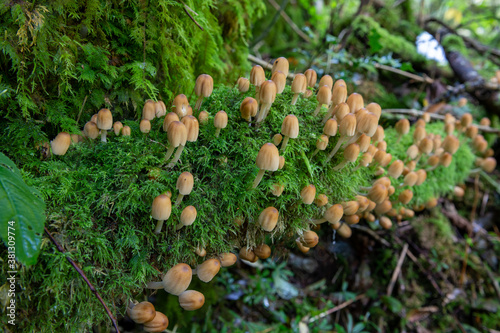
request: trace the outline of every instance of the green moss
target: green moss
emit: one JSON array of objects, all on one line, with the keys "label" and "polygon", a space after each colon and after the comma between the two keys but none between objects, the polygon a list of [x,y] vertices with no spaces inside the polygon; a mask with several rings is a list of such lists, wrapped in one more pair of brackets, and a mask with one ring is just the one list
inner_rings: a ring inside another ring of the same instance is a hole
[{"label": "green moss", "polygon": [[[373,180],[375,167],[355,169],[356,164],[347,166],[338,173],[331,169],[343,160],[340,152],[327,166],[322,164],[338,138],[331,138],[328,149],[310,158],[323,127],[320,118],[311,116],[317,101],[300,98],[295,106],[289,105],[292,95],[289,86],[277,97],[265,122],[259,126],[251,126],[240,117],[239,104],[249,94],[241,94],[234,88],[219,85],[201,107],[210,113],[209,124],[200,127],[199,141],[187,144],[178,164],[172,169],[165,168],[167,136],[161,129],[162,119],[152,120],[152,131],[147,135],[140,134],[138,121],[120,120],[132,128],[132,137],[116,137],[110,133],[108,143],[85,142],[72,146],[66,155],[42,162],[33,148],[26,146],[24,156],[18,156],[7,147],[10,157],[19,159],[27,183],[40,190],[47,205],[47,226],[73,259],[78,263],[98,289],[113,313],[123,315],[127,300],[142,292],[146,282],[160,279],[163,272],[176,263],[185,262],[193,267],[204,260],[193,253],[194,246],[205,246],[209,257],[262,242],[289,242],[309,226],[310,219],[321,217],[325,209],[301,203],[300,192],[305,185],[314,184],[318,193],[327,194],[330,203],[353,199],[361,186],[369,186]],[[86,330],[100,322],[109,323],[104,311],[76,272],[48,240],[44,239],[38,263],[34,267],[21,267],[18,276],[21,289],[17,294],[18,308],[25,309],[18,317],[18,326],[26,331],[56,332],[63,331],[73,332]],[[291,139],[284,155],[286,162],[282,170],[267,172],[257,189],[249,189],[258,171],[254,161],[261,146],[272,140],[273,135],[280,132],[282,121],[288,113],[299,117],[300,133],[298,139]],[[464,181],[471,167],[474,157],[467,144],[462,144],[448,169],[439,168],[429,173],[427,181],[414,189],[415,196],[410,206],[451,191],[454,184]],[[165,223],[163,232],[159,235],[153,233],[156,222],[149,216],[154,197],[166,191],[172,191],[174,201],[177,196],[176,181],[180,173],[190,171],[195,179],[193,192],[185,197],[180,207],[173,207],[171,217]],[[270,235],[255,224],[260,213],[267,206],[275,206],[281,212],[278,226]],[[404,159],[406,149],[411,143],[411,133],[396,144],[394,129],[386,129],[386,138],[389,152],[396,158]],[[175,231],[182,208],[192,204],[198,209],[198,217],[192,226]],[[226,110],[229,118],[228,125],[216,139],[213,117],[220,110]],[[286,186],[281,197],[272,196],[271,187],[275,182]],[[442,133],[442,123],[426,125],[428,133]],[[243,217],[246,223],[239,228],[233,221],[235,217]],[[6,267],[4,263],[1,278],[5,277]],[[5,249],[0,249],[0,255],[6,256]],[[398,198],[399,188],[391,199]]]},{"label": "green moss", "polygon": [[452,34],[447,34],[447,35],[443,37],[441,43],[444,49],[448,51],[456,51],[464,55],[465,57],[468,53],[468,50],[462,38],[459,36]]}]

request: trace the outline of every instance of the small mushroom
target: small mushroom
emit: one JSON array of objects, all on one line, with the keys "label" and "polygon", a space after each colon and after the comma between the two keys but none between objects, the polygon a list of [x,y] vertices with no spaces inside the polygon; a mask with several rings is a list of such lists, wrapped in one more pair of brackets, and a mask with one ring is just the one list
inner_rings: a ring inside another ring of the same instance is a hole
[{"label": "small mushroom", "polygon": [[283,91],[286,85],[286,76],[283,72],[279,71],[277,71],[273,73],[271,79],[276,85],[276,92],[277,94],[281,94]]},{"label": "small mushroom", "polygon": [[252,249],[246,248],[248,247],[245,247],[241,248],[239,253],[240,259],[245,260],[251,262],[255,262],[259,259],[258,258]]},{"label": "small mushroom", "polygon": [[270,171],[274,171],[278,170],[279,164],[279,152],[275,145],[271,143],[266,143],[260,149],[256,159],[256,164],[259,169],[259,171],[253,183],[253,188],[256,188],[260,182],[266,170]]},{"label": "small mushroom", "polygon": [[51,145],[52,153],[55,155],[65,155],[71,143],[71,137],[68,133],[64,132],[60,132],[50,143]]},{"label": "small mushroom", "polygon": [[142,324],[153,320],[156,315],[156,311],[154,305],[149,302],[146,301],[135,304],[131,302],[127,308],[127,314],[135,323]]},{"label": "small mushroom", "polygon": [[249,89],[250,82],[247,78],[241,77],[237,79],[237,86],[238,90],[242,93],[247,92]]},{"label": "small mushroom", "polygon": [[307,69],[304,73],[305,77],[306,75],[307,83],[307,87],[314,88],[315,85],[317,81],[317,74],[315,70],[313,69]]},{"label": "small mushroom", "polygon": [[121,132],[122,136],[131,136],[131,128],[129,126],[125,126],[123,127]]},{"label": "small mushroom", "polygon": [[316,149],[313,153],[311,157],[311,158],[315,156],[320,150],[323,151],[325,150],[328,144],[329,140],[328,136],[323,134],[317,140],[316,145]]},{"label": "small mushroom", "polygon": [[204,305],[205,299],[204,295],[200,292],[193,290],[187,290],[185,291],[179,295],[179,303],[182,308],[187,311],[193,311],[199,309]]},{"label": "small mushroom", "polygon": [[151,100],[147,100],[144,105],[142,115],[142,119],[145,120],[149,120],[147,121],[154,119],[156,114],[155,102]]},{"label": "small mushroom", "polygon": [[223,253],[219,255],[219,259],[222,267],[227,267],[231,266],[236,263],[237,259],[236,255],[234,253],[230,253]]},{"label": "small mushroom", "polygon": [[[118,136],[123,127],[123,125],[120,121],[116,121],[115,123],[114,121],[113,128],[114,132],[116,136]],[[97,130],[97,127],[96,128]],[[85,129],[84,130],[85,132]]]},{"label": "small mushroom", "polygon": [[261,84],[265,81],[265,73],[263,69],[260,65],[256,65],[252,67],[250,74],[250,83],[254,85],[255,86],[256,96],[256,100],[258,101],[260,100],[259,95],[260,88]]},{"label": "small mushroom", "polygon": [[399,143],[401,139],[404,135],[408,134],[410,129],[410,124],[408,120],[409,119],[404,118],[400,120],[395,124],[395,129],[398,134],[397,144],[398,143]]},{"label": "small mushroom", "polygon": [[179,195],[177,198],[175,205],[179,205],[182,201],[183,197],[190,194],[193,188],[194,180],[193,175],[188,172],[184,172],[179,175],[177,182],[176,187],[179,191]]},{"label": "small mushroom", "polygon": [[209,115],[207,111],[203,110],[205,111],[201,111],[198,116],[198,120],[201,125],[205,125],[207,124],[209,119]]},{"label": "small mushroom", "polygon": [[364,108],[364,103],[363,98],[360,94],[356,93],[353,93],[347,98],[346,102],[349,107],[351,113],[355,113],[359,110],[363,108]]},{"label": "small mushroom", "polygon": [[305,93],[305,92],[307,88],[307,79],[304,74],[299,73],[295,75],[294,79],[292,82],[291,89],[294,94],[291,103],[291,105],[295,105],[299,95]]},{"label": "small mushroom", "polygon": [[281,147],[281,151],[285,151],[289,138],[297,138],[299,133],[299,123],[297,117],[293,115],[289,115],[284,118],[281,129],[281,133],[285,136],[284,137]]},{"label": "small mushroom", "polygon": [[86,123],[84,127],[84,135],[88,138],[92,139],[92,140],[97,138],[99,135],[99,130],[97,127],[96,123],[92,121],[90,121]]},{"label": "small mushroom", "polygon": [[172,154],[174,150],[178,147],[173,159],[168,165],[167,167],[173,167],[180,157],[186,143],[187,139],[187,128],[182,122],[178,121],[172,121],[169,126],[167,133],[167,137],[170,144],[165,157],[165,160],[168,160]]},{"label": "small mushroom", "polygon": [[215,136],[218,137],[220,133],[221,129],[226,128],[227,126],[228,121],[228,117],[226,112],[221,110],[222,111],[217,112],[217,113],[214,118],[214,125],[216,128]]},{"label": "small mushroom", "polygon": [[191,282],[192,278],[192,271],[189,265],[183,263],[179,263],[168,270],[163,278],[162,282],[149,282],[147,286],[148,289],[163,289],[167,292],[174,295],[179,295],[186,290]]},{"label": "small mushroom", "polygon": [[309,184],[302,189],[300,194],[302,199],[302,201],[304,204],[311,205],[314,200],[316,193],[316,189],[314,185],[310,184]]},{"label": "small mushroom", "polygon": [[169,197],[165,194],[161,194],[154,199],[152,206],[152,212],[151,214],[154,219],[158,221],[155,228],[155,233],[158,234],[160,233],[164,222],[166,219],[167,221],[171,214],[171,202]]},{"label": "small mushroom", "polygon": [[177,227],[177,230],[181,229],[184,226],[188,226],[194,223],[195,220],[197,216],[197,211],[195,207],[191,205],[186,207],[185,207],[182,212],[180,218],[180,222]]},{"label": "small mushroom", "polygon": [[344,151],[344,159],[340,164],[333,168],[334,171],[338,171],[342,169],[347,163],[354,163],[357,159],[358,156],[360,152],[360,148],[358,144],[354,143],[351,143],[353,144],[348,145]]},{"label": "small mushroom", "polygon": [[256,122],[261,122],[265,120],[272,105],[275,100],[277,91],[277,87],[275,83],[271,80],[267,80],[262,83],[260,89],[259,96],[260,110],[256,118]]},{"label": "small mushroom", "polygon": [[151,321],[144,323],[143,326],[144,331],[149,332],[162,332],[166,330],[168,326],[169,322],[167,316],[160,312],[156,311],[156,313],[155,318]]},{"label": "small mushroom", "polygon": [[242,102],[240,106],[240,110],[241,116],[244,119],[248,122],[250,122],[252,117],[256,116],[258,109],[258,104],[256,100],[254,98],[250,97],[246,97]]},{"label": "small mushroom", "polygon": [[271,249],[268,245],[263,243],[254,248],[254,250],[253,250],[255,254],[258,258],[263,260],[269,258],[271,254]]},{"label": "small mushroom", "polygon": [[268,207],[262,211],[259,216],[258,220],[258,224],[266,231],[271,232],[275,227],[278,221],[279,215],[279,213],[277,209],[273,207]]},{"label": "small mushroom", "polygon": [[181,121],[185,126],[187,131],[187,141],[189,142],[193,142],[197,141],[199,133],[199,125],[198,121],[195,117],[191,115],[186,115],[188,116],[183,117]]},{"label": "small mushroom", "polygon": [[339,127],[340,137],[336,145],[332,150],[328,156],[325,162],[326,163],[334,156],[339,149],[341,145],[355,134],[356,128],[356,117],[352,114],[347,114],[340,122]]},{"label": "small mushroom", "polygon": [[274,62],[272,68],[272,72],[273,74],[278,71],[280,71],[284,73],[285,77],[288,75],[289,69],[289,63],[287,59],[283,57],[278,57]]},{"label": "small mushroom", "polygon": [[111,111],[109,109],[103,108],[98,112],[97,117],[96,125],[101,131],[101,141],[103,142],[107,142],[106,138],[107,132],[107,131],[111,129],[113,124],[113,120]]},{"label": "small mushroom", "polygon": [[151,124],[149,120],[143,119],[140,123],[140,131],[145,134],[149,133],[151,129]]},{"label": "small mushroom", "polygon": [[313,231],[309,230],[307,231],[305,231],[301,238],[301,240],[304,246],[309,247],[309,248],[314,247],[318,244],[319,240],[319,238],[317,234]]},{"label": "small mushroom", "polygon": [[202,281],[207,283],[211,281],[219,271],[221,266],[220,260],[213,258],[205,261],[201,264],[197,266],[196,270],[196,274],[197,274],[199,279]]},{"label": "small mushroom", "polygon": [[160,101],[155,102],[155,115],[158,119],[159,118],[166,115],[166,107],[163,101],[159,100]]},{"label": "small mushroom", "polygon": [[168,128],[172,122],[176,121],[180,121],[179,116],[174,112],[169,112],[165,117],[163,122],[163,126],[162,127],[164,132],[168,132]]},{"label": "small mushroom", "polygon": [[334,89],[333,88],[333,78],[329,75],[326,75],[322,76],[319,82],[319,87],[321,87],[325,85],[329,87],[330,90]]},{"label": "small mushroom", "polygon": [[179,94],[174,98],[173,103],[173,111],[177,114],[180,119],[188,114],[188,110],[189,104],[187,97],[183,94]]},{"label": "small mushroom", "polygon": [[317,98],[318,104],[313,114],[316,117],[319,113],[321,109],[322,105],[324,105],[324,104],[328,106],[331,100],[332,92],[331,93],[331,88],[325,85],[320,87],[317,94]]},{"label": "small mushroom", "polygon": [[203,98],[208,97],[212,94],[213,88],[213,80],[211,76],[207,74],[202,74],[198,76],[198,77],[195,84],[195,93],[198,97],[195,107],[199,112],[199,108],[200,109],[202,104]]}]

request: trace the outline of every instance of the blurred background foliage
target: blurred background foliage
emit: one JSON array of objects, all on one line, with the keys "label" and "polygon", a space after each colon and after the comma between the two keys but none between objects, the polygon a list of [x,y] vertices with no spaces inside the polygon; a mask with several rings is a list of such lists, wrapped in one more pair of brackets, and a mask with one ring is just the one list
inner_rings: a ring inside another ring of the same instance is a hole
[{"label": "blurred background foliage", "polygon": [[[363,0],[359,1],[299,0],[122,1],[86,0],[28,1],[0,0],[0,149],[18,165],[25,181],[31,186],[38,169],[36,143],[52,138],[61,131],[78,134],[86,121],[102,107],[109,107],[118,118],[138,120],[146,99],[163,100],[169,105],[176,94],[183,93],[191,97],[195,79],[201,72],[210,74],[216,83],[232,85],[239,76],[247,76],[252,64],[248,59],[249,54],[269,63],[281,55],[288,58],[292,72],[302,72],[309,68],[348,82],[348,91],[356,91],[385,108],[423,108],[435,106],[438,112],[472,113],[477,119],[488,114],[498,128],[498,88],[484,88],[485,83],[499,83],[500,5],[499,0],[448,1],[426,0]],[[438,332],[495,332],[499,322],[498,256],[500,249],[497,215],[500,199],[496,186],[471,178],[466,182],[464,199],[444,198],[443,205],[455,204],[458,212],[487,231],[486,235],[468,235],[438,207],[391,232],[376,230],[376,235],[388,240],[390,247],[368,233],[356,231],[349,241],[324,236],[315,250],[306,255],[286,250],[286,244],[276,243],[277,256],[252,267],[239,263],[232,269],[223,271],[216,282],[194,286],[205,293],[207,300],[204,309],[188,314],[179,308],[176,299],[161,291],[151,298],[181,331],[214,332]],[[61,273],[71,270],[63,255],[46,249],[53,246],[45,240],[42,244],[42,257],[52,265],[43,269],[54,279],[79,281],[76,272],[70,277]],[[409,243],[416,260],[407,260],[393,295],[384,295],[402,246],[401,241]],[[480,94],[476,82],[470,86],[449,63],[452,52],[462,54],[479,77]],[[107,317],[97,305],[91,311],[96,321],[80,323],[70,329],[81,331],[92,325],[94,331],[109,330]],[[61,308],[68,307],[74,290],[65,295],[67,285],[47,286]],[[104,257],[110,261],[116,254],[106,253],[108,246],[97,238],[88,246],[104,250],[94,258],[76,256],[83,263]],[[346,309],[314,320],[318,314],[353,300]],[[46,298],[33,311],[50,309],[53,304]],[[108,280],[117,279],[134,286],[131,277],[107,276]],[[124,317],[120,324],[127,330],[138,330]],[[52,212],[57,224],[65,224],[60,212]],[[45,327],[59,327],[63,318],[59,317]],[[33,284],[43,283],[40,276],[32,276]],[[470,206],[481,197],[481,208]],[[86,288],[81,298],[93,297]],[[498,170],[492,179],[498,189]],[[79,304],[77,309],[84,312],[88,304]],[[463,262],[468,267],[464,283]],[[486,137],[492,144],[496,138],[491,135]],[[458,104],[463,97],[469,102]],[[142,259],[139,252],[135,265]],[[45,291],[32,291],[34,296]],[[419,75],[420,80],[407,74]]]}]

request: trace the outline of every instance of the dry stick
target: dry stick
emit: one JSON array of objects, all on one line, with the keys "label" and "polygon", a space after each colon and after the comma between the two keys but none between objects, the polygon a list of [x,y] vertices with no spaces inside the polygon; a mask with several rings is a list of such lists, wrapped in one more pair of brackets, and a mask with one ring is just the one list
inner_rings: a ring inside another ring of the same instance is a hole
[{"label": "dry stick", "polygon": [[397,265],[394,271],[389,285],[387,289],[387,296],[391,295],[397,279],[400,273],[402,264],[403,264],[405,258],[408,250],[408,243],[405,243],[402,250],[398,260]]},{"label": "dry stick", "polygon": [[198,23],[188,11],[187,9],[188,7],[191,11],[193,9],[189,8],[185,3],[183,7],[183,8],[186,13],[195,24],[203,31],[204,31],[203,27]]},{"label": "dry stick", "polygon": [[84,99],[83,103],[78,115],[76,122],[78,124],[80,118],[84,107],[86,103],[86,101],[88,97],[88,95],[86,95]]},{"label": "dry stick", "polygon": [[[273,66],[269,63],[261,59],[250,54],[249,54],[247,58],[248,60],[261,66],[265,69],[272,70],[272,68]],[[287,78],[293,80],[295,76],[295,74],[289,73],[288,72]]]},{"label": "dry stick", "polygon": [[[85,274],[81,269],[69,256],[65,256],[68,261],[75,269],[85,281],[90,289],[98,299],[105,309],[109,317],[110,318],[117,333],[120,333],[116,320],[109,309],[104,302],[98,291],[95,288],[88,279]],[[59,252],[64,253],[66,252],[61,246],[55,239],[46,227],[44,227],[45,232],[56,247]]]},{"label": "dry stick", "polygon": [[374,63],[374,67],[393,72],[394,73],[407,77],[420,82],[424,82],[430,84],[431,84],[435,81],[431,78],[426,76],[424,77],[414,74],[398,69],[388,66],[377,63]]},{"label": "dry stick", "polygon": [[373,237],[376,241],[380,242],[381,244],[387,247],[391,247],[390,243],[388,241],[381,237],[374,231],[366,227],[359,225],[355,224],[350,226],[352,228],[357,229],[368,234]]},{"label": "dry stick", "polygon": [[361,294],[352,299],[344,302],[338,305],[333,308],[319,314],[309,319],[308,323],[311,323],[315,321],[331,314],[348,306],[354,302],[355,302],[365,297],[365,294]]},{"label": "dry stick", "polygon": [[[427,112],[414,109],[383,109],[382,114],[382,115],[393,114],[399,114],[413,116],[417,117],[422,116],[422,115]],[[479,130],[488,133],[495,133],[500,134],[500,130],[496,128],[492,128],[488,126],[476,125],[475,125],[478,129]],[[444,120],[445,118],[444,116],[437,114],[431,113],[427,113],[431,118],[435,119]]]},{"label": "dry stick", "polygon": [[[287,12],[281,11],[280,14],[283,18],[298,35],[308,43],[310,43],[311,39],[302,31],[300,29],[286,13]],[[268,1],[276,10],[280,10],[280,6],[276,1],[272,0],[268,0]]]}]

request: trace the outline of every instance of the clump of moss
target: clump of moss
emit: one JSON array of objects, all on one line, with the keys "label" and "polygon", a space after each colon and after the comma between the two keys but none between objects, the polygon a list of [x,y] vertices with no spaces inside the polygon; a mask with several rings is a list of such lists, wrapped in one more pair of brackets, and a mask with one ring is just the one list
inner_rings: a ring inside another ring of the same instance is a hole
[{"label": "clump of moss", "polygon": [[[261,125],[250,125],[240,117],[239,104],[251,93],[241,94],[234,88],[219,85],[201,107],[210,113],[209,124],[200,126],[199,141],[187,144],[180,160],[173,169],[167,169],[164,159],[168,137],[161,129],[163,119],[153,119],[151,132],[147,135],[140,133],[138,121],[120,120],[132,128],[132,137],[110,136],[107,144],[87,141],[73,146],[65,156],[40,161],[34,150],[25,158],[24,173],[28,184],[39,189],[47,205],[47,226],[73,259],[81,265],[115,314],[123,314],[127,300],[142,291],[148,281],[159,280],[163,272],[180,261],[194,266],[204,260],[194,253],[194,247],[201,245],[207,250],[208,257],[271,240],[289,240],[309,227],[310,219],[321,217],[326,207],[301,204],[300,191],[305,185],[314,184],[318,193],[326,194],[331,204],[353,199],[360,187],[370,185],[374,177],[374,167],[355,169],[356,164],[347,166],[339,172],[331,171],[342,159],[342,154],[337,154],[329,164],[323,165],[330,148],[311,158],[317,139],[322,133],[321,118],[312,116],[317,100],[300,98],[295,106],[290,105],[292,94],[289,86],[276,99],[266,120]],[[100,305],[74,270],[49,242],[44,240],[38,263],[34,266],[19,269],[19,284],[24,288],[17,294],[19,307],[27,311],[18,317],[18,325],[28,331],[40,330],[39,323],[43,321],[45,331],[83,331],[100,322],[108,320],[104,311],[98,311]],[[286,160],[284,168],[273,173],[267,172],[257,189],[250,189],[258,169],[254,163],[261,145],[272,141],[273,135],[280,132],[283,119],[290,114],[297,116],[300,124],[299,138],[290,140],[284,155]],[[419,203],[452,190],[452,186],[466,178],[474,157],[468,145],[462,145],[448,170],[433,170],[426,182],[415,190],[414,202]],[[170,219],[165,222],[164,231],[158,235],[153,233],[156,223],[150,216],[152,200],[159,194],[170,191],[175,201],[177,177],[186,170],[194,175],[194,191],[185,197],[181,205],[173,208]],[[280,211],[279,224],[270,237],[256,223],[260,212],[271,205]],[[403,160],[411,139],[410,133],[397,145],[394,131],[387,128],[386,136],[389,152]],[[186,205],[195,205],[199,215],[193,225],[176,230],[181,211]],[[216,138],[213,117],[220,110],[226,111],[229,119],[228,126]],[[277,182],[286,188],[280,198],[271,194],[271,186]],[[427,131],[441,133],[443,124],[428,124]],[[245,222],[241,227],[234,223],[236,217],[243,218]],[[337,139],[332,138],[329,147],[334,147]]]}]

